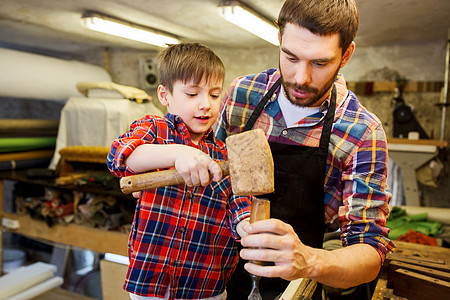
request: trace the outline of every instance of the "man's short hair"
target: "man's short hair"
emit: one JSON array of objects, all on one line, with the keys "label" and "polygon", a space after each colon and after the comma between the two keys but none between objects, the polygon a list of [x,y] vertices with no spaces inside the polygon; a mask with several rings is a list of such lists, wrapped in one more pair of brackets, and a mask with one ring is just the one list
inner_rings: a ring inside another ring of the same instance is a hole
[{"label": "man's short hair", "polygon": [[225,76],[225,68],[220,58],[209,48],[198,43],[184,43],[171,45],[160,52],[158,56],[158,68],[160,83],[166,87],[172,94],[174,83],[179,80],[185,83],[191,81],[198,85],[204,79],[207,83],[210,80],[223,80]]},{"label": "man's short hair", "polygon": [[355,0],[286,0],[280,11],[277,23],[279,27],[281,36],[283,35],[283,31],[287,23],[292,23],[308,30],[315,34],[323,36],[331,35],[337,33],[340,35],[340,45],[342,48],[342,53],[344,53],[353,41],[356,35],[359,25],[359,15]]}]

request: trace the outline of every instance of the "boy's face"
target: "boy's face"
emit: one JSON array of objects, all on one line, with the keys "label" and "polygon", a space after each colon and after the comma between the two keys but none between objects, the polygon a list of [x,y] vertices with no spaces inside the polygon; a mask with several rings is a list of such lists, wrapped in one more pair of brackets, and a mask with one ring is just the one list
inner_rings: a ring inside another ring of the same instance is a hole
[{"label": "boy's face", "polygon": [[173,91],[171,94],[165,86],[161,85],[158,88],[158,97],[161,103],[166,106],[169,113],[179,116],[186,125],[191,136],[192,142],[197,143],[201,137],[215,122],[218,116],[220,104],[220,97],[222,90],[223,80],[215,80],[211,78],[207,84],[204,79],[197,85],[192,81],[188,82],[176,81],[173,85]]}]

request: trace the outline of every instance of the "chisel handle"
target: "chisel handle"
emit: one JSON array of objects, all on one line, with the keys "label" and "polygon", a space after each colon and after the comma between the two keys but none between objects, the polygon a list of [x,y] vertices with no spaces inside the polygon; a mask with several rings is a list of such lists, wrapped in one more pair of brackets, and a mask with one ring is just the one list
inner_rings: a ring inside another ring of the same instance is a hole
[{"label": "chisel handle", "polygon": [[[144,173],[125,177],[121,178],[120,183],[120,188],[123,193],[128,194],[139,191],[167,186],[180,184],[184,183],[183,177],[174,169],[169,169],[167,170]],[[222,170],[222,175],[225,176],[229,175],[229,161],[220,161],[216,163],[218,163]]]},{"label": "chisel handle", "polygon": [[[251,210],[250,221],[248,222],[252,223],[257,221],[269,219],[270,217],[270,202],[268,199],[258,198],[253,198],[251,205]],[[249,261],[256,264],[262,265],[265,263],[258,261]]]}]

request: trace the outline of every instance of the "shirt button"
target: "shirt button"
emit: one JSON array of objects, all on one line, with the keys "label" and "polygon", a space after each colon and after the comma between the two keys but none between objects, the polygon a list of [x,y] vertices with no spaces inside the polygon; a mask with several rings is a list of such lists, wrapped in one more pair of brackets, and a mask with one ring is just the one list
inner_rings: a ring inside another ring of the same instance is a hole
[{"label": "shirt button", "polygon": [[283,136],[287,135],[288,131],[287,130],[283,130],[281,133],[283,134],[281,135],[285,135]]},{"label": "shirt button", "polygon": [[181,227],[180,230],[181,233],[185,233],[186,229],[185,227]]},{"label": "shirt button", "polygon": [[194,194],[192,193],[190,193],[188,197],[189,199],[193,199],[194,198]]}]

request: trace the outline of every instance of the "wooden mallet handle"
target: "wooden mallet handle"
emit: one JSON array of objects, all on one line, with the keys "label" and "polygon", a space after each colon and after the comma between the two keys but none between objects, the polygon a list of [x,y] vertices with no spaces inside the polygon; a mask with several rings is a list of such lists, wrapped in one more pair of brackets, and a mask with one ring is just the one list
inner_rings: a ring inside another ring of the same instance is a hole
[{"label": "wooden mallet handle", "polygon": [[[180,184],[184,183],[183,177],[174,169],[168,169],[168,170],[153,172],[139,174],[125,177],[121,178],[120,183],[120,188],[123,193],[128,194],[139,191],[167,186]],[[229,165],[228,161],[221,161],[216,163],[218,163],[222,170],[222,175],[225,176],[229,175]]]}]

